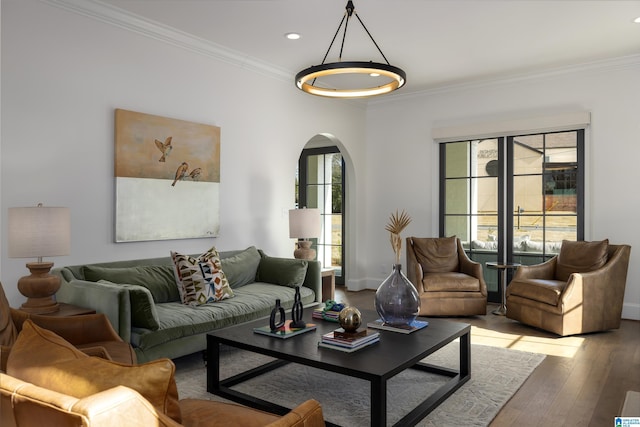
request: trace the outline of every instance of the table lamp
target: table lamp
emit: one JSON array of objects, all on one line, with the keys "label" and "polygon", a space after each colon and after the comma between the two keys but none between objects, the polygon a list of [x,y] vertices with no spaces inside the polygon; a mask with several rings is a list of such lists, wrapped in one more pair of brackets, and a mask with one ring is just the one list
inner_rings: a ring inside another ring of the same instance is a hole
[{"label": "table lamp", "polygon": [[319,237],[321,232],[321,221],[320,210],[315,208],[310,209],[305,208],[301,209],[295,209],[289,210],[289,230],[290,238],[295,238],[300,239],[297,243],[297,247],[294,251],[294,258],[299,259],[314,260],[316,256],[316,251],[310,247],[312,243],[309,239]]},{"label": "table lamp", "polygon": [[60,278],[48,273],[55,263],[42,261],[43,257],[70,255],[70,212],[68,208],[58,207],[44,207],[40,204],[36,207],[8,208],[8,258],[37,258],[37,262],[30,262],[25,265],[32,273],[19,279],[17,286],[21,294],[28,298],[21,307],[23,311],[39,314],[56,312],[60,307],[53,297],[60,287]]}]

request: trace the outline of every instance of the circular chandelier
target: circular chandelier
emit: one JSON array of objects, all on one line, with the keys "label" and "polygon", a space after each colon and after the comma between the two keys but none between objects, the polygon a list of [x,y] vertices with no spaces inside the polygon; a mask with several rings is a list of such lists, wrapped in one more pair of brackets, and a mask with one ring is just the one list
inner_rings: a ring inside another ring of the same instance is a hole
[{"label": "circular chandelier", "polygon": [[[327,97],[338,98],[360,98],[388,93],[398,89],[406,83],[406,73],[401,69],[390,64],[358,15],[352,1],[348,0],[346,7],[346,11],[326,53],[321,64],[309,67],[296,74],[295,83],[298,88],[310,94]],[[354,14],[381,55],[386,63],[367,61],[341,61],[349,20]],[[367,76],[377,83],[370,85],[358,85],[348,88],[339,88],[316,84],[316,79],[335,75]],[[324,63],[344,22],[345,23],[339,58],[339,62]],[[386,79],[383,84],[378,84],[380,78]]]}]

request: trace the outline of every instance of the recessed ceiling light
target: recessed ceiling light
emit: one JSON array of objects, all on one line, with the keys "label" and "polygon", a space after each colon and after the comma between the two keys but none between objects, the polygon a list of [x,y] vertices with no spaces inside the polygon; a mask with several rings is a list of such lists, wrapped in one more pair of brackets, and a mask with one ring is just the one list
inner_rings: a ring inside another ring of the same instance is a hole
[{"label": "recessed ceiling light", "polygon": [[290,33],[286,33],[285,36],[287,39],[294,40],[300,39],[301,35],[299,33],[291,32]]},{"label": "recessed ceiling light", "polygon": [[638,17],[633,21],[636,23],[640,23],[640,17]]}]

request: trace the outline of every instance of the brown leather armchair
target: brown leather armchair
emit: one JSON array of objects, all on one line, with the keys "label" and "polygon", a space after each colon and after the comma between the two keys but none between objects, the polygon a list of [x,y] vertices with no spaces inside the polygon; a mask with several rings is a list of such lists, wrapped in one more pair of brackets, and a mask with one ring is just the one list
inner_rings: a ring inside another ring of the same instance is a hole
[{"label": "brown leather armchair", "polygon": [[184,419],[179,423],[159,412],[143,397],[131,388],[119,386],[80,399],[28,383],[8,375],[0,373],[0,419],[4,427],[54,425],[58,427],[70,426],[113,427],[127,426],[134,427],[164,426],[169,427],[187,426],[262,427],[321,427],[325,425],[320,404],[314,400],[304,402],[283,416],[279,416],[234,404],[204,400],[184,399],[180,403]]},{"label": "brown leather armchair", "polygon": [[30,319],[37,325],[45,329],[51,330],[87,354],[101,357],[128,364],[136,364],[136,359],[135,353],[129,343],[124,342],[115,331],[104,314],[97,314],[58,318],[44,315],[30,314],[10,307],[0,282],[0,371],[5,371],[8,354],[20,331],[25,320]]},{"label": "brown leather armchair", "polygon": [[325,426],[321,407],[316,400],[307,400],[283,416],[276,415],[234,404],[195,399],[179,399],[175,376],[175,364],[169,359],[164,358],[137,365],[128,365],[87,355],[51,331],[41,328],[28,319],[13,346],[8,362],[6,374],[0,372],[0,424],[4,427],[27,426],[142,426],[179,426],[196,427],[200,426],[249,427],[265,426],[274,427],[321,427]]},{"label": "brown leather armchair", "polygon": [[610,245],[607,240],[599,242],[580,242],[563,241],[559,254],[546,262],[536,265],[519,267],[507,289],[507,318],[563,336],[620,328],[620,323],[631,247],[627,245]]},{"label": "brown leather armchair", "polygon": [[481,264],[470,260],[466,254],[459,239],[454,236],[446,238],[426,238],[408,237],[406,250],[407,260],[407,277],[416,287],[420,296],[421,303],[420,316],[455,316],[486,315],[487,291]]}]

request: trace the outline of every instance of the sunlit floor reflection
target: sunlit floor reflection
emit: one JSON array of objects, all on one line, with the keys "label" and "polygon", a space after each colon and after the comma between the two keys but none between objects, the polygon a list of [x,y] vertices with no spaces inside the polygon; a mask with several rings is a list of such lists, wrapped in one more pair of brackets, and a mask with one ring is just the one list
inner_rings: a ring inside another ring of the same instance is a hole
[{"label": "sunlit floor reflection", "polygon": [[584,338],[572,336],[566,337],[555,337],[551,338],[499,332],[475,326],[472,326],[471,340],[472,344],[476,344],[483,345],[506,348],[548,355],[572,358],[576,353],[584,341]]}]

